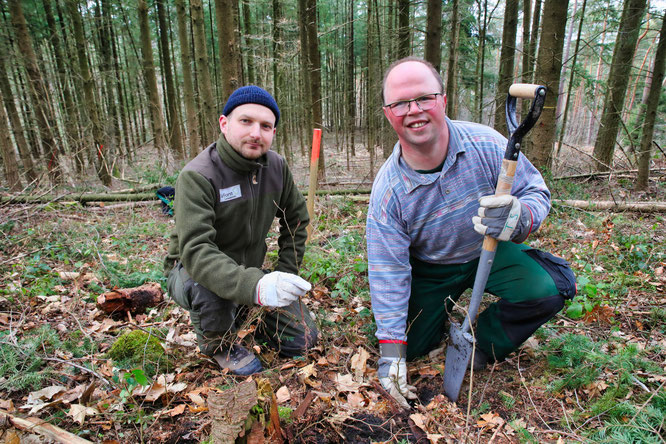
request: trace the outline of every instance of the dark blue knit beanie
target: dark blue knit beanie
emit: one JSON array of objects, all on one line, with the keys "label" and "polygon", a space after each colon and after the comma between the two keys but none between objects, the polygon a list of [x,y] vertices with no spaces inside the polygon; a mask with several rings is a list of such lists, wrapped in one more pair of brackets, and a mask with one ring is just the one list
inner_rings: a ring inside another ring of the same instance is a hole
[{"label": "dark blue knit beanie", "polygon": [[249,85],[238,88],[231,94],[224,107],[222,114],[227,116],[238,106],[249,103],[260,104],[270,109],[276,117],[275,126],[277,126],[280,116],[280,112],[277,103],[270,93],[260,87],[253,85]]}]

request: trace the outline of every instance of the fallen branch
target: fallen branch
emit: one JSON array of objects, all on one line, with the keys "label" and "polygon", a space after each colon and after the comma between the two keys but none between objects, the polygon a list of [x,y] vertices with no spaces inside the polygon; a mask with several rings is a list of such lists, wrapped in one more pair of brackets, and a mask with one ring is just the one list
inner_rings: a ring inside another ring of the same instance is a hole
[{"label": "fallen branch", "polygon": [[[564,176],[553,177],[552,180],[564,180],[582,178],[588,178],[602,176],[609,176],[607,175],[638,173],[638,169],[631,169],[627,170],[609,171],[594,172],[584,173],[572,175]],[[650,170],[650,173],[661,172],[666,171],[666,168],[655,168]]]},{"label": "fallen branch", "polygon": [[0,409],[0,416],[4,415],[15,428],[28,432],[38,434],[58,443],[67,444],[92,444],[92,442],[66,431],[39,418],[33,417],[23,418],[13,415],[6,411]]},{"label": "fallen branch", "polygon": [[568,200],[558,199],[553,199],[554,204],[595,211],[610,211],[619,212],[623,211],[648,212],[666,212],[666,202],[624,202],[602,201]]}]

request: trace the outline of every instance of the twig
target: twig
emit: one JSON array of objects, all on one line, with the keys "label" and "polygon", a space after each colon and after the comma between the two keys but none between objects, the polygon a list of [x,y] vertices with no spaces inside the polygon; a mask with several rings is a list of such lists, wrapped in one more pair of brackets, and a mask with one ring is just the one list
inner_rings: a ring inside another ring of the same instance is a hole
[{"label": "twig", "polygon": [[42,357],[43,360],[57,362],[69,365],[76,368],[80,370],[91,374],[105,382],[108,386],[115,386],[111,382],[93,370],[83,366],[74,363],[70,361],[57,358],[46,357]]}]

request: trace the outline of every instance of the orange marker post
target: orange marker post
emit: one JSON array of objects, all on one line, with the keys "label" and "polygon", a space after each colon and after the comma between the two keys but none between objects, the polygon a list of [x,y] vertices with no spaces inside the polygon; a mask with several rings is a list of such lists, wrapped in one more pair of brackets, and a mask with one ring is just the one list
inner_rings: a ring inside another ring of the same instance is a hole
[{"label": "orange marker post", "polygon": [[307,207],[310,220],[310,223],[307,227],[307,231],[308,235],[307,240],[310,240],[313,228],[314,216],[314,203],[317,184],[318,168],[322,131],[322,130],[316,127],[313,131],[313,138],[310,168],[309,187],[307,203]]}]

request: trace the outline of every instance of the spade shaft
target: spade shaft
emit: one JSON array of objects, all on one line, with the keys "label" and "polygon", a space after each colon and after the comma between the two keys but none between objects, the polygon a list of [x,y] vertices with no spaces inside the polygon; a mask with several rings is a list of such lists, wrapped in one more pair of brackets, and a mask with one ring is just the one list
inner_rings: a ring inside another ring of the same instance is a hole
[{"label": "spade shaft", "polygon": [[[452,401],[457,401],[466,371],[469,366],[474,347],[476,341],[472,333],[472,329],[482,298],[493,263],[498,241],[490,236],[485,236],[483,242],[469,306],[464,321],[461,325],[452,321],[451,323],[444,374],[444,393]],[[522,139],[537,121],[542,110],[545,99],[546,88],[540,85],[526,84],[515,84],[510,87],[506,103],[506,115],[507,125],[510,133],[496,189],[495,195],[503,195],[510,194],[516,170]],[[516,98],[532,99],[532,104],[527,116],[520,125],[517,124],[515,113]]]}]

